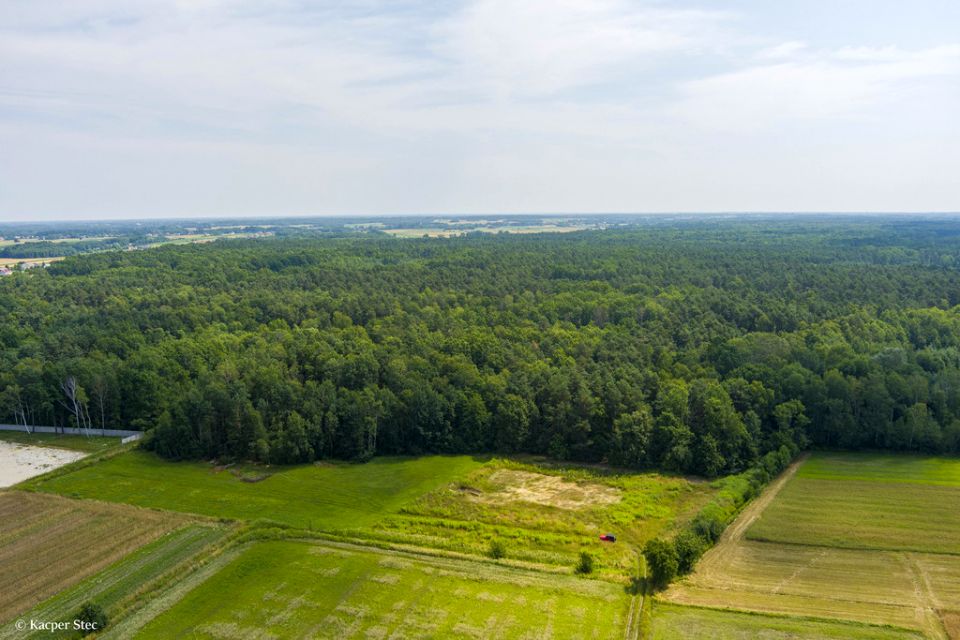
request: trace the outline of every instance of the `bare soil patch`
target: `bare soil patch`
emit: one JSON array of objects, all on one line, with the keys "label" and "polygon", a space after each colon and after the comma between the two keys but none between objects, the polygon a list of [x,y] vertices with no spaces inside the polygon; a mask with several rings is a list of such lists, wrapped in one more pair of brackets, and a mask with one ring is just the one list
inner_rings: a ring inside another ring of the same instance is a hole
[{"label": "bare soil patch", "polygon": [[510,469],[502,469],[492,473],[488,480],[497,489],[479,496],[469,492],[473,499],[488,502],[522,501],[574,510],[619,503],[622,498],[620,490],[597,483],[581,483],[569,481],[557,476]]},{"label": "bare soil patch", "polygon": [[29,478],[42,474],[85,457],[87,453],[49,447],[34,446],[8,442],[0,440],[0,488],[11,486]]}]

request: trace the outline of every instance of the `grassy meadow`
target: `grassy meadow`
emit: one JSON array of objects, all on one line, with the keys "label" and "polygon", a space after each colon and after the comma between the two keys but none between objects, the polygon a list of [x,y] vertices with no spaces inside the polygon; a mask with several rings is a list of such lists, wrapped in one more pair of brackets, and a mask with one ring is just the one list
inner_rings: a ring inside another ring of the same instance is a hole
[{"label": "grassy meadow", "polygon": [[87,498],[228,519],[249,520],[265,519],[304,529],[349,530],[368,526],[417,497],[447,483],[482,464],[469,456],[436,456],[417,458],[378,458],[364,464],[333,463],[275,468],[226,468],[198,462],[168,462],[150,453],[135,450],[62,474],[30,480],[25,487],[80,498]]},{"label": "grassy meadow", "polygon": [[861,454],[815,454],[807,462],[747,533],[749,539],[774,542],[850,548],[960,554],[960,459]]},{"label": "grassy meadow", "polygon": [[921,635],[903,630],[806,618],[773,616],[748,613],[669,605],[658,605],[655,610],[649,640],[751,640],[758,638],[771,640],[921,640]]},{"label": "grassy meadow", "polygon": [[607,582],[541,574],[483,564],[424,559],[406,555],[366,551],[359,548],[291,542],[265,542],[251,546],[227,566],[141,630],[136,637],[157,639],[186,637],[212,639],[250,637],[372,638],[443,637],[511,639],[515,638],[622,638],[631,599],[621,587]]}]

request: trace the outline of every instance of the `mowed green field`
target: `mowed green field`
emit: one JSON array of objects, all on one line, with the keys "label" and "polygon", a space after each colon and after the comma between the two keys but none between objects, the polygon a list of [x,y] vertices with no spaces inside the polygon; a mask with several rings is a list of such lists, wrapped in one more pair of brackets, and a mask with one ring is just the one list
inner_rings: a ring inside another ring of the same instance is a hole
[{"label": "mowed green field", "polygon": [[279,541],[256,544],[141,630],[137,638],[338,638],[469,638],[500,639],[523,638],[591,639],[622,638],[632,598],[620,586],[601,581],[520,571],[488,564],[430,560],[408,555],[373,552],[354,547]]},{"label": "mowed green field", "polygon": [[669,605],[658,605],[654,612],[650,640],[753,640],[757,638],[768,640],[919,640],[924,636],[910,632],[888,628],[796,617],[785,617]]},{"label": "mowed green field", "polygon": [[749,539],[764,541],[861,549],[892,550],[960,554],[960,459],[861,454],[833,454],[819,453],[812,456],[746,534]]},{"label": "mowed green field", "polygon": [[148,452],[131,451],[61,475],[27,481],[26,488],[66,495],[223,518],[249,520],[265,519],[305,529],[346,530],[368,526],[410,501],[479,467],[482,463],[468,456],[436,456],[417,458],[378,458],[364,464],[343,463],[274,468],[265,479],[254,481],[206,463],[168,462]]},{"label": "mowed green field", "polygon": [[114,437],[89,436],[45,433],[28,433],[20,431],[0,431],[0,441],[37,446],[43,446],[74,450],[90,453],[100,452],[120,444],[120,438]]}]

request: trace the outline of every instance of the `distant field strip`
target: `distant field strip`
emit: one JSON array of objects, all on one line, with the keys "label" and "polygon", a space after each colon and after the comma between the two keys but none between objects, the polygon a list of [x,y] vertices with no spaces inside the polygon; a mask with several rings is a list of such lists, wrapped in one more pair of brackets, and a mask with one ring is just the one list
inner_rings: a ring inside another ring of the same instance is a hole
[{"label": "distant field strip", "polygon": [[752,640],[759,638],[767,640],[919,640],[923,637],[915,633],[894,629],[856,624],[794,617],[783,617],[714,610],[695,607],[684,607],[660,604],[655,610],[650,640]]},{"label": "distant field strip", "polygon": [[54,478],[42,478],[28,485],[43,491],[217,517],[245,520],[268,519],[306,529],[346,530],[369,525],[417,497],[449,482],[482,464],[467,456],[438,456],[419,458],[378,458],[365,464],[342,463],[278,468],[264,479],[257,481],[239,478],[229,470],[194,462],[173,463],[143,451],[132,451]]},{"label": "distant field strip", "polygon": [[960,486],[955,483],[960,461],[902,456],[816,454],[803,464],[763,511],[737,520],[730,530],[746,533],[746,539],[727,536],[701,560],[694,574],[671,587],[663,597],[674,603],[849,620],[875,624],[887,624],[921,631],[931,638],[944,638],[960,610],[960,563],[958,534]]},{"label": "distant field strip", "polygon": [[458,637],[463,638],[622,639],[632,599],[621,586],[602,581],[521,571],[482,563],[415,558],[407,555],[368,551],[353,547],[295,542],[263,542],[253,546],[141,630],[138,638],[395,638]]},{"label": "distant field strip", "polygon": [[[226,528],[207,525],[190,525],[165,535],[152,543],[69,589],[60,593],[23,614],[21,618],[48,621],[70,620],[83,603],[92,601],[104,607],[111,619],[115,618],[120,604],[133,598],[138,591],[184,561],[194,556],[203,549],[226,536]],[[24,634],[11,625],[0,627],[0,640],[19,640],[23,638],[54,638],[49,631],[37,631],[32,634]]]},{"label": "distant field strip", "polygon": [[56,593],[75,584],[185,522],[181,516],[117,505],[71,500],[56,496],[11,491],[0,494],[0,621],[9,620]]}]

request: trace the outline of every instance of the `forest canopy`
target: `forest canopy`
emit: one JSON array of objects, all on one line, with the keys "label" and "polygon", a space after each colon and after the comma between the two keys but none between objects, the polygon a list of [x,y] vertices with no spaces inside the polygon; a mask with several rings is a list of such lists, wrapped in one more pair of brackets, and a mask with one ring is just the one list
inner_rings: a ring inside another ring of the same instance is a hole
[{"label": "forest canopy", "polygon": [[249,459],[273,463],[305,462],[325,458],[365,459],[377,454],[440,452],[525,452],[632,467],[654,467],[709,476],[745,469],[767,452],[811,446],[960,453],[960,222],[868,219],[833,221],[694,222],[564,234],[490,235],[403,240],[362,233],[343,237],[240,240],[84,255],[0,280],[0,410],[4,423],[149,429],[149,446],[167,458]]}]

